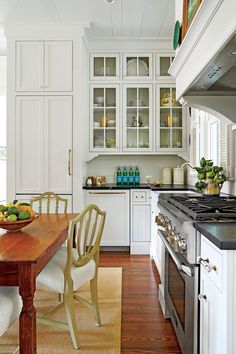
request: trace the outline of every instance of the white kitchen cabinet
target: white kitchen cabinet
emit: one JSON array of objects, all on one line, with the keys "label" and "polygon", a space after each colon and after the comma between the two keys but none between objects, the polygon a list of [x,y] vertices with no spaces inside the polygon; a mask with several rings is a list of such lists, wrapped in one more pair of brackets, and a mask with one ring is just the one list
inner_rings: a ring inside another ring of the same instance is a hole
[{"label": "white kitchen cabinet", "polygon": [[161,53],[156,53],[156,80],[164,81],[168,81],[168,82],[172,81],[173,82],[174,81],[173,76],[172,78],[168,72],[168,71],[172,62],[174,58],[174,52],[165,52]]},{"label": "white kitchen cabinet", "polygon": [[16,44],[16,91],[44,91],[44,41],[17,41]]},{"label": "white kitchen cabinet", "polygon": [[123,79],[126,80],[140,80],[144,81],[148,80],[152,80],[153,76],[153,54],[151,53],[124,53],[123,56]]},{"label": "white kitchen cabinet", "polygon": [[45,66],[44,87],[45,91],[72,91],[73,82],[72,81],[72,65],[73,61],[72,56],[72,41],[45,41]]},{"label": "white kitchen cabinet", "polygon": [[96,204],[102,210],[107,212],[105,224],[101,244],[103,246],[130,246],[129,227],[129,191],[125,190],[117,190],[112,191],[106,190],[102,191],[98,190],[91,191],[87,190],[86,193],[86,204]]},{"label": "white kitchen cabinet", "polygon": [[72,41],[16,41],[16,91],[32,92],[63,91],[72,91],[72,62],[73,64],[72,55]]},{"label": "white kitchen cabinet", "polygon": [[119,151],[120,143],[119,126],[120,128],[119,105],[119,85],[106,84],[106,85],[97,84],[93,84],[90,88],[90,151],[97,151],[110,152]]},{"label": "white kitchen cabinet", "polygon": [[138,190],[133,189],[131,192],[131,235],[130,254],[150,254],[151,229],[151,200],[150,198],[151,194],[151,190],[144,190],[136,189]]},{"label": "white kitchen cabinet", "polygon": [[236,251],[228,250],[221,250],[209,241],[208,239],[201,235],[201,257],[203,260],[200,267],[200,292],[199,296],[200,304],[200,354],[234,354],[236,349],[236,339],[234,334],[236,323],[236,310],[234,304],[236,293],[236,285],[235,281],[236,267]]},{"label": "white kitchen cabinet", "polygon": [[201,268],[201,279],[200,302],[200,354],[226,354],[223,347],[224,342],[223,339],[224,314],[223,295],[215,285],[210,281],[207,273]]},{"label": "white kitchen cabinet", "polygon": [[115,79],[119,79],[120,75],[120,71],[119,54],[115,53],[90,53],[90,80],[101,81],[105,80],[106,81],[114,80]]},{"label": "white kitchen cabinet", "polygon": [[152,84],[128,84],[123,86],[123,116],[124,120],[123,125],[123,151],[141,152],[145,151],[149,152],[153,150],[153,125],[152,104],[153,106],[152,97]]},{"label": "white kitchen cabinet", "polygon": [[186,150],[186,121],[183,109],[181,105],[176,99],[176,90],[174,84],[160,84],[156,86],[156,147],[156,151],[171,152],[180,152]]},{"label": "white kitchen cabinet", "polygon": [[72,96],[16,96],[16,194],[35,194],[47,191],[52,191],[58,194],[72,194]]}]

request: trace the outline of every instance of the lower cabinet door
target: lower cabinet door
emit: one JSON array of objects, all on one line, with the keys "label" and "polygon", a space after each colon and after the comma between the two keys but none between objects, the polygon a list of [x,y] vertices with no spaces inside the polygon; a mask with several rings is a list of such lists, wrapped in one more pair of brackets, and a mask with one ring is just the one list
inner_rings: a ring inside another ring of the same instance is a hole
[{"label": "lower cabinet door", "polygon": [[[30,199],[31,199],[36,197],[40,195],[32,194],[16,194],[16,199],[22,202],[30,203]],[[70,213],[72,212],[72,195],[59,195],[63,198],[68,200],[68,203],[67,212]],[[55,203],[53,200],[50,205],[50,211],[51,213],[55,213]],[[42,212],[45,213],[46,213],[46,208],[47,200],[45,199],[42,204]],[[59,213],[63,213],[64,211],[64,204],[63,204],[59,202]],[[35,203],[33,206],[34,211],[37,212],[38,212],[38,203]]]},{"label": "lower cabinet door", "polygon": [[129,233],[129,191],[119,190],[121,191],[86,191],[86,204],[95,204],[101,209],[107,212],[105,224],[101,244],[103,246],[130,246]]},{"label": "lower cabinet door", "polygon": [[150,254],[151,229],[151,205],[134,204],[132,205],[131,228],[131,254]]},{"label": "lower cabinet door", "polygon": [[208,277],[205,271],[201,269],[201,277],[200,304],[200,354],[228,354],[225,350],[225,328],[226,324],[224,320],[224,313],[225,307],[223,301],[223,295],[212,282]]}]

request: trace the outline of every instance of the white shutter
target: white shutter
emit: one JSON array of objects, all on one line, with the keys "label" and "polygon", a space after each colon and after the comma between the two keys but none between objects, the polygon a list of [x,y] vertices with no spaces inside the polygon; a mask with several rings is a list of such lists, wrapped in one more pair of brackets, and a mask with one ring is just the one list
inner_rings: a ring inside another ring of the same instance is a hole
[{"label": "white shutter", "polygon": [[232,178],[234,177],[234,163],[233,159],[234,151],[233,145],[234,143],[233,138],[232,125],[230,124],[225,124],[225,123],[221,121],[220,126],[220,141],[221,151],[220,164],[224,169],[226,172],[227,177]]},{"label": "white shutter", "polygon": [[197,147],[197,127],[193,125],[191,131],[191,137],[190,154],[190,163],[192,166],[196,166],[197,162],[196,163]]},{"label": "white shutter", "polygon": [[199,139],[200,129],[199,118],[196,110],[192,110],[193,114],[192,118],[191,119],[190,138],[190,164],[193,166],[197,166],[199,163]]}]

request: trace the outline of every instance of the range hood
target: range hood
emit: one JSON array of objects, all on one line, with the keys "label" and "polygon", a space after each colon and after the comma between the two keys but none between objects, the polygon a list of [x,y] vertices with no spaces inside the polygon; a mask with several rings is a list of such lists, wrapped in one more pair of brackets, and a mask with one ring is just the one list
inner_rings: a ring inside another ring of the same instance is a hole
[{"label": "range hood", "polygon": [[177,49],[176,54],[169,71],[176,81],[176,98],[183,104],[192,107],[204,110],[220,119],[236,123],[236,22],[235,18],[236,8],[236,0],[203,0],[192,22],[180,47]]},{"label": "range hood", "polygon": [[217,56],[212,59],[204,70],[200,75],[200,77],[193,84],[190,91],[211,91],[233,93],[236,92],[236,35],[228,42],[217,55]]}]

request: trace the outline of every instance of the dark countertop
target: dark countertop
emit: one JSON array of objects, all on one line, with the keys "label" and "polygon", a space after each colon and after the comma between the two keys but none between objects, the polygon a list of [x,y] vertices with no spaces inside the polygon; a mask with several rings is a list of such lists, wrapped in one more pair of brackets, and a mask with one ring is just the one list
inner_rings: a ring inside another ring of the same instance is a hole
[{"label": "dark countertop", "polygon": [[193,191],[197,190],[192,186],[186,185],[164,185],[157,186],[153,184],[143,184],[128,186],[130,185],[120,185],[114,184],[110,183],[112,184],[107,184],[99,186],[86,186],[88,185],[83,186],[83,189],[90,190],[114,190],[114,189],[118,190],[137,189],[149,189],[155,191],[165,191],[172,190],[183,191],[187,191],[191,190]]},{"label": "dark countertop", "polygon": [[223,250],[236,250],[236,221],[234,222],[198,222],[195,224],[195,228],[203,235],[215,245],[219,248]]}]

